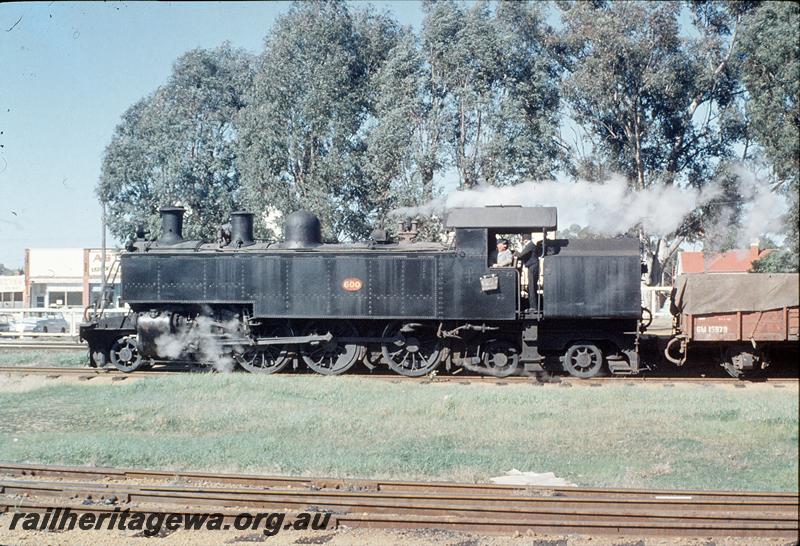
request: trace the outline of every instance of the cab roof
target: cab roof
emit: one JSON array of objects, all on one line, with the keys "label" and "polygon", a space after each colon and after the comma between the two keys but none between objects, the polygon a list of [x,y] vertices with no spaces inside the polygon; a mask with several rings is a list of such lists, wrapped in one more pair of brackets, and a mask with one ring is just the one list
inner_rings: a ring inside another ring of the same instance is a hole
[{"label": "cab roof", "polygon": [[490,207],[472,207],[451,209],[447,215],[445,222],[447,228],[483,228],[501,230],[505,233],[522,232],[545,229],[551,231],[557,229],[557,207],[488,206]]}]

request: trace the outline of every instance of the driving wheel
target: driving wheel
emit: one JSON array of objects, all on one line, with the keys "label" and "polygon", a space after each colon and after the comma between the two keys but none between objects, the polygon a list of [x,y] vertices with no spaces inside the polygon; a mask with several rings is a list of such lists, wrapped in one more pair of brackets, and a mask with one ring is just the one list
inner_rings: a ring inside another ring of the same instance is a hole
[{"label": "driving wheel", "polygon": [[360,359],[364,357],[365,347],[355,343],[341,341],[341,338],[350,338],[359,336],[357,330],[351,323],[345,321],[328,323],[318,322],[313,322],[306,327],[303,335],[323,335],[329,332],[332,336],[331,341],[323,341],[304,345],[301,350],[303,361],[315,372],[324,375],[337,375],[346,372]]},{"label": "driving wheel", "polygon": [[439,340],[434,329],[423,325],[408,325],[404,326],[400,323],[390,323],[384,331],[384,338],[397,338],[395,342],[382,343],[382,352],[384,359],[392,370],[401,375],[412,377],[419,377],[434,371],[440,363],[443,351]]},{"label": "driving wheel", "polygon": [[[291,361],[289,346],[285,344],[256,347],[246,350],[242,353],[238,353],[234,355],[235,360],[240,364],[242,368],[251,373],[262,373],[269,374],[276,373],[284,369]],[[277,325],[259,333],[258,338],[291,337],[293,334],[288,325]]]}]

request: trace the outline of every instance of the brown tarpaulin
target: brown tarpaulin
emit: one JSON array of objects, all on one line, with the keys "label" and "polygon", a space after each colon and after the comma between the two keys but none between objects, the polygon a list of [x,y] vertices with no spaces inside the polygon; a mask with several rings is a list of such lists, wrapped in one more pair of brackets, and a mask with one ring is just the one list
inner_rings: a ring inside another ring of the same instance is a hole
[{"label": "brown tarpaulin", "polygon": [[674,315],[679,313],[696,315],[722,313],[741,311],[764,311],[800,305],[800,276],[796,274],[735,273],[698,273],[680,275],[675,285],[672,298],[672,310]]}]

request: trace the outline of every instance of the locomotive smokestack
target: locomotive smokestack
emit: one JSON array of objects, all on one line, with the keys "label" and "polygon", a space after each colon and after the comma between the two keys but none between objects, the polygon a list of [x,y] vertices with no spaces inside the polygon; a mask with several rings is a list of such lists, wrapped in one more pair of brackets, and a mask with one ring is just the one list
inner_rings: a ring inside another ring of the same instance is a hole
[{"label": "locomotive smokestack", "polygon": [[285,244],[286,248],[306,248],[316,246],[321,244],[321,227],[319,219],[312,213],[305,211],[298,211],[289,215],[286,219],[284,228]]},{"label": "locomotive smokestack", "polygon": [[182,230],[183,216],[186,210],[182,207],[162,207],[160,210],[162,221],[162,232],[158,242],[165,244],[175,244],[183,241]]},{"label": "locomotive smokestack", "polygon": [[254,244],[253,229],[253,213],[239,211],[231,213],[231,246],[248,246]]}]

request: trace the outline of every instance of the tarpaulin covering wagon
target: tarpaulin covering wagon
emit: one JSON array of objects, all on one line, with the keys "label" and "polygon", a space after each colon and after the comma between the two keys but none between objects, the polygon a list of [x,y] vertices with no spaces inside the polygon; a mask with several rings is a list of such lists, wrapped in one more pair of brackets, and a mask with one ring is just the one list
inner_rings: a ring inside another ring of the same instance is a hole
[{"label": "tarpaulin covering wagon", "polygon": [[679,365],[685,364],[690,346],[716,345],[721,348],[721,363],[730,374],[736,377],[762,370],[769,366],[771,351],[797,348],[800,337],[800,278],[799,274],[700,273],[680,275],[673,290],[671,311],[675,319],[675,331],[665,351],[666,358]]}]

